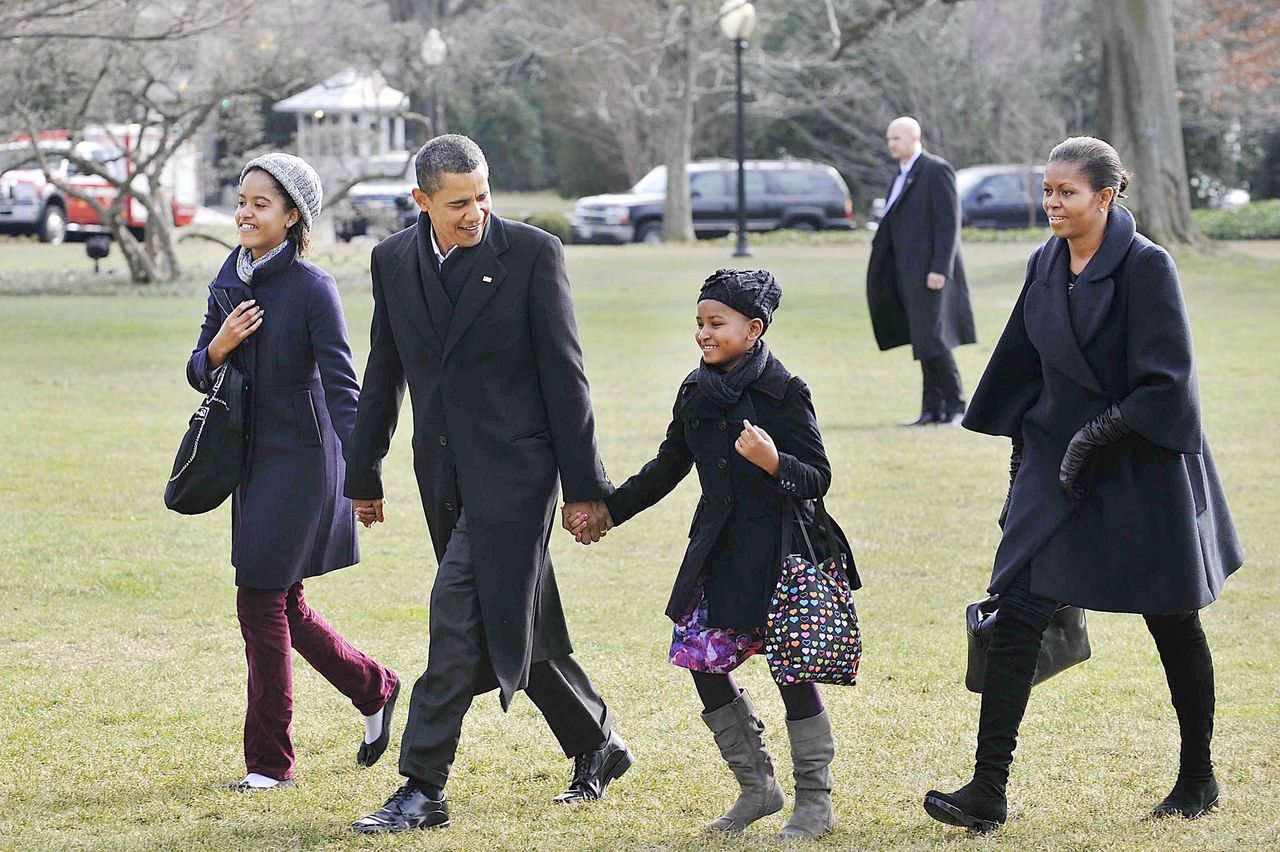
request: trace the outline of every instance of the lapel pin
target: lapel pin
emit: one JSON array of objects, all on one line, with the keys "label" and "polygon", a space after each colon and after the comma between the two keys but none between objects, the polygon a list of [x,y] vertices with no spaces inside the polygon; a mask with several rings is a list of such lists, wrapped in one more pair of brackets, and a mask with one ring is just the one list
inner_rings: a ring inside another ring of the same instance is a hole
[{"label": "lapel pin", "polygon": [[482,276],[482,281],[485,283],[492,283],[493,279],[489,276]]}]

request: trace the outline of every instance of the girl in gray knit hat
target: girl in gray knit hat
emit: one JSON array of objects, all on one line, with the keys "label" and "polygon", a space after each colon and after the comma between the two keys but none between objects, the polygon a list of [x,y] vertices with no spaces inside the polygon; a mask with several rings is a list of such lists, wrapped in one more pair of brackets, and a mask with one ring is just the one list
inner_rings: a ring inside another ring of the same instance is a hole
[{"label": "girl in gray knit hat", "polygon": [[292,653],[293,649],[351,701],[364,721],[355,762],[370,767],[386,751],[399,683],[396,673],[357,650],[305,602],[303,581],[359,562],[359,546],[351,503],[343,494],[345,467],[343,448],[354,426],[359,391],[341,305],[333,277],[306,259],[309,229],[321,210],[322,190],[317,172],[296,156],[274,153],[250,161],[243,170],[235,216],[240,245],[230,253],[212,284],[202,331],[187,366],[188,380],[197,390],[207,393],[220,370],[235,368],[248,378],[248,449],[232,501],[232,561],[237,589],[237,612],[248,665],[248,696],[244,732],[245,778],[228,786],[246,792],[291,787],[295,760],[292,742]]}]

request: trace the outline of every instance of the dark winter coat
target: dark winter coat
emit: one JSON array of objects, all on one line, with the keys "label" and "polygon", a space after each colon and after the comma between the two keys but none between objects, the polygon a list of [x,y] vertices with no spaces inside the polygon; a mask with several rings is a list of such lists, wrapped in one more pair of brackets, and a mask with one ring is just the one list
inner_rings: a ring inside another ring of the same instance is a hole
[{"label": "dark winter coat", "polygon": [[[232,359],[248,376],[251,398],[248,410],[249,444],[244,480],[232,495],[232,558],[238,586],[267,589],[286,588],[298,581],[359,562],[359,546],[350,502],[342,494],[345,467],[343,449],[353,429],[359,392],[340,300],[333,278],[309,261],[298,259],[292,246],[257,270],[251,287],[242,282],[236,272],[237,249],[230,254],[210,287],[227,291],[233,305],[252,297],[265,311],[261,327],[233,351]],[[211,294],[199,338],[187,366],[188,382],[202,393],[210,389],[207,348],[225,318]]]},{"label": "dark winter coat", "polygon": [[[989,589],[998,594],[1021,569],[1031,568],[1031,591],[1044,597],[1096,610],[1157,614],[1196,610],[1217,599],[1226,578],[1243,563],[1243,556],[1208,444],[1204,436],[1188,320],[1174,263],[1163,249],[1137,234],[1132,214],[1118,205],[1110,215],[1103,243],[1068,292],[1069,252],[1065,241],[1052,237],[1030,257],[1024,289],[962,421],[971,430],[1025,440],[1025,447]],[[1115,403],[1133,434],[1094,453],[1080,479],[1089,493],[1075,503],[1059,489],[1058,472],[1067,444],[1078,429]]]},{"label": "dark winter coat", "polygon": [[[665,612],[674,622],[681,618],[691,602],[700,578],[704,576],[710,626],[742,629],[765,626],[769,603],[781,573],[783,525],[795,525],[792,503],[822,497],[830,486],[831,471],[820,436],[810,393],[804,382],[771,356],[763,373],[727,411],[699,393],[696,370],[681,384],[666,435],[656,456],[605,500],[617,526],[667,496],[696,464],[702,491],[690,528],[690,540]],[[745,418],[771,436],[779,453],[779,471],[776,480],[733,449]],[[828,558],[823,536],[813,529],[813,504],[805,501],[800,508],[819,559]],[[854,587],[859,585],[847,539],[836,529]],[[791,550],[798,553],[803,548],[800,530],[795,528]]]},{"label": "dark winter coat", "polygon": [[491,216],[484,241],[467,251],[467,277],[456,306],[451,303],[437,271],[430,239],[430,221],[423,213],[417,224],[384,240],[372,251],[373,310],[370,351],[355,430],[348,452],[347,496],[371,500],[383,496],[381,465],[390,445],[406,385],[412,398],[414,470],[437,558],[443,556],[459,513],[465,509],[487,651],[496,681],[477,685],[477,692],[500,685],[503,707],[526,684],[531,663],[567,655],[572,651],[549,555],[548,540],[557,521],[557,476],[567,501],[598,499],[612,490],[597,452],[589,394],[561,242],[539,229]]},{"label": "dark winter coat", "polygon": [[[881,351],[911,343],[915,360],[926,360],[941,356],[955,347],[976,342],[975,327],[960,250],[960,210],[953,168],[944,160],[922,151],[906,176],[900,195],[882,219],[873,239],[867,275],[868,306],[876,339]],[[930,272],[945,275],[947,282],[941,290],[930,290],[925,283]]]}]

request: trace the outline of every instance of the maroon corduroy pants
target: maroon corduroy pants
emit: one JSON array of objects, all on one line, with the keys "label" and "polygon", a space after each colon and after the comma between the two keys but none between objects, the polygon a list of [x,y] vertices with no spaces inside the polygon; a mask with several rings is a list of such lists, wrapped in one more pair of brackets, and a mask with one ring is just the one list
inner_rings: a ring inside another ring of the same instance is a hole
[{"label": "maroon corduroy pants", "polygon": [[304,601],[301,581],[286,589],[238,589],[237,612],[245,643],[248,668],[248,698],[244,732],[246,770],[279,780],[292,778],[295,760],[292,739],[293,698],[291,649],[296,649],[307,662],[346,697],[362,715],[373,715],[387,702],[397,681],[396,674],[353,647]]}]

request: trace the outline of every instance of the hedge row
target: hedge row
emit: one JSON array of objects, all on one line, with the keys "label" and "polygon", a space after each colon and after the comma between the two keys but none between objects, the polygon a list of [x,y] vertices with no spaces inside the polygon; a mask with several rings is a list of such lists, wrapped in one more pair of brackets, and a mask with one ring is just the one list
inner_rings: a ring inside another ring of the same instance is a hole
[{"label": "hedge row", "polygon": [[1280,239],[1280,198],[1249,203],[1234,210],[1197,209],[1193,211],[1193,219],[1203,234],[1211,239],[1228,240]]}]

